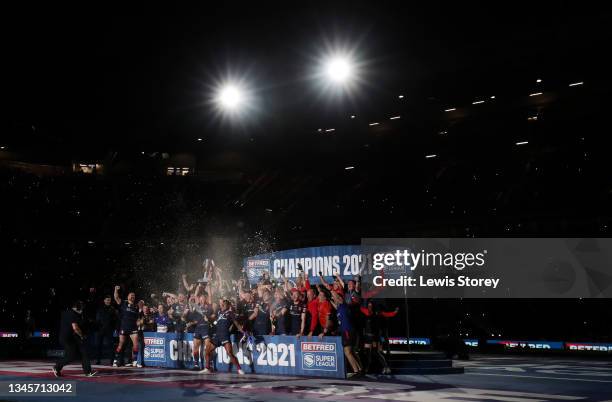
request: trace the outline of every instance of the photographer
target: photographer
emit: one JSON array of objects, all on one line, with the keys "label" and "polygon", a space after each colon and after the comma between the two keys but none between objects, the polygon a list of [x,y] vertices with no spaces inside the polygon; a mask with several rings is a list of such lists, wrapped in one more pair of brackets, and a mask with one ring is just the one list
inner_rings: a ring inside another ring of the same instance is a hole
[{"label": "photographer", "polygon": [[77,300],[70,309],[63,312],[61,318],[59,339],[61,344],[64,348],[64,357],[58,360],[52,369],[53,373],[56,377],[60,377],[62,368],[74,360],[80,355],[82,364],[83,371],[87,377],[93,377],[96,373],[92,368],[87,353],[87,348],[85,343],[86,337],[82,330],[83,320],[83,303]]}]

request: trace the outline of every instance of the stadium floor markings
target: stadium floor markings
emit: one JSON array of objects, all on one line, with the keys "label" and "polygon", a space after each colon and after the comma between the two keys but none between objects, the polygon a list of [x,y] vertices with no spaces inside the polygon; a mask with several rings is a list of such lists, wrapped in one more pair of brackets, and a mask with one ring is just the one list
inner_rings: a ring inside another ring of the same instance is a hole
[{"label": "stadium floor markings", "polygon": [[364,395],[358,397],[363,398],[381,399],[397,401],[412,402],[464,401],[475,400],[499,401],[514,402],[535,402],[558,401],[567,401],[584,400],[588,397],[578,396],[572,396],[553,394],[529,393],[521,392],[471,388],[456,388],[448,390],[439,390],[411,393],[375,394]]},{"label": "stadium floor markings", "polygon": [[512,374],[490,373],[464,373],[464,375],[487,376],[513,377],[518,378],[522,378],[543,379],[548,380],[571,381],[593,382],[604,383],[611,383],[612,385],[612,380],[589,379],[587,378],[554,377],[546,376],[535,376],[526,374],[524,375]]},{"label": "stadium floor markings", "polygon": [[[110,392],[109,397],[119,400],[125,395],[144,392],[142,401],[174,400],[182,392],[186,396],[197,396],[199,400],[240,400],[244,402],[261,400],[285,402],[289,399],[348,401],[352,400],[375,401],[381,400],[404,401],[481,401],[530,402],[556,400],[582,400],[595,401],[608,400],[612,392],[612,382],[600,374],[608,375],[609,365],[604,363],[595,368],[591,362],[583,362],[589,365],[582,367],[576,362],[571,362],[571,370],[586,369],[581,371],[584,375],[538,375],[534,368],[566,366],[552,359],[534,365],[535,360],[519,359],[499,361],[496,366],[489,358],[484,368],[475,366],[466,367],[466,374],[427,376],[371,376],[357,380],[328,379],[262,374],[247,374],[241,377],[233,373],[219,372],[209,375],[200,374],[192,370],[176,369],[93,366],[101,374],[92,378],[84,377],[79,363],[65,367],[65,380],[77,380],[90,394],[93,401],[101,400],[104,392]],[[55,380],[50,371],[53,362],[29,361],[0,361],[0,379],[31,377],[35,379]],[[506,371],[507,367],[520,366],[530,371],[525,373]],[[491,372],[495,367],[503,372]],[[593,368],[600,371],[593,374]],[[480,360],[476,358],[470,363]]]}]

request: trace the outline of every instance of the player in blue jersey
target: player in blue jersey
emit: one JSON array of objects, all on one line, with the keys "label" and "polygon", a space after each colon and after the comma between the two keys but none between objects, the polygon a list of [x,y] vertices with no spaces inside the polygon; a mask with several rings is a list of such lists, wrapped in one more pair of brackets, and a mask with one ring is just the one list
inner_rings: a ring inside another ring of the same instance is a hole
[{"label": "player in blue jersey", "polygon": [[168,316],[166,310],[166,305],[162,304],[159,304],[157,310],[154,320],[156,325],[156,331],[160,333],[164,333],[169,332],[173,330],[173,325],[172,320]]},{"label": "player in blue jersey", "polygon": [[237,306],[238,319],[243,326],[245,332],[252,333],[253,329],[253,322],[255,318],[255,314],[256,302],[254,296],[249,290],[240,292],[241,299]]},{"label": "player in blue jersey", "polygon": [[258,337],[271,334],[271,303],[272,299],[271,292],[267,289],[262,290],[262,299],[256,303],[255,308],[251,317],[250,318],[253,323],[253,334]]},{"label": "player in blue jersey", "polygon": [[198,303],[194,310],[195,310],[190,319],[196,318],[193,345],[194,369],[200,369],[200,350],[203,343],[204,345],[205,369],[202,371],[206,373],[211,370],[210,349],[215,349],[211,342],[211,327],[209,323],[210,321],[214,321],[215,315],[213,305],[209,304],[206,295],[200,295],[198,298]]},{"label": "player in blue jersey", "polygon": [[139,308],[136,302],[136,296],[134,292],[130,292],[128,295],[127,300],[122,300],[119,294],[120,286],[115,286],[114,295],[115,302],[119,305],[120,313],[119,343],[116,349],[113,363],[113,367],[118,367],[123,353],[124,347],[128,339],[131,339],[132,345],[131,364],[134,366],[142,366],[137,363],[136,356],[138,352],[138,334],[137,321],[139,318]]},{"label": "player in blue jersey", "polygon": [[240,345],[247,344],[247,348],[253,342],[253,327],[256,316],[255,310],[257,305],[253,293],[249,290],[239,289],[240,300],[237,304],[237,320],[242,326],[243,335],[239,342]]},{"label": "player in blue jersey", "polygon": [[[237,367],[238,374],[243,375],[244,373],[236,357],[233,352],[232,345],[230,337],[232,326],[236,326],[241,331],[243,330],[242,325],[236,321],[234,312],[232,311],[230,302],[226,299],[222,299],[220,303],[220,309],[214,322],[215,328],[215,333],[213,342],[215,346],[223,346],[228,354],[231,363]],[[229,370],[231,370],[231,366],[230,364]]]},{"label": "player in blue jersey", "polygon": [[290,335],[302,336],[305,330],[306,316],[306,308],[300,297],[300,293],[298,289],[294,288],[291,292],[292,303],[288,307],[288,314],[289,318],[288,323],[288,330],[287,334]]},{"label": "player in blue jersey", "polygon": [[273,328],[273,335],[284,335],[288,334],[289,327],[287,317],[288,319],[288,310],[289,304],[285,296],[284,288],[278,287],[275,291],[275,300],[272,308]]},{"label": "player in blue jersey", "polygon": [[351,321],[350,310],[343,296],[336,292],[332,292],[332,304],[336,310],[338,325],[338,335],[340,335],[342,339],[344,354],[353,370],[353,373],[349,373],[348,378],[359,375],[359,376],[363,375],[363,370],[353,353],[352,348],[354,333]]}]

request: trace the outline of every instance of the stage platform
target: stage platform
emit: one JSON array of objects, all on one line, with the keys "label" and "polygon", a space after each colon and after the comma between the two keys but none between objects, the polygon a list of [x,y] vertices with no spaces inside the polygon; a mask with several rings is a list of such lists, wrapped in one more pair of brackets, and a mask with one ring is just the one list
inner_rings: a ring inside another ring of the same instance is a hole
[{"label": "stage platform", "polygon": [[[111,368],[107,366],[95,366],[100,375],[93,378],[84,378],[78,365],[67,366],[61,380],[76,381],[77,397],[23,397],[1,396],[0,400],[121,402],[176,401],[278,401],[287,402],[294,399],[302,401],[382,401],[506,401],[510,402],[545,401],[612,401],[612,361],[604,360],[478,355],[467,361],[455,361],[454,365],[465,369],[465,374],[370,376],[356,380],[342,380],[253,374],[241,376],[225,373],[203,375],[187,370],[144,368]],[[11,360],[0,362],[0,381],[59,381],[50,373],[51,361],[38,361]]]}]

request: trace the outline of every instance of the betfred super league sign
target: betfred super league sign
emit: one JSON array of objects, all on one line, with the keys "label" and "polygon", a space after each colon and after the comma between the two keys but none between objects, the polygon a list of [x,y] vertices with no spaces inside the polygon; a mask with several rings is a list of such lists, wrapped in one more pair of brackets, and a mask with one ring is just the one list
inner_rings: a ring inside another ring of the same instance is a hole
[{"label": "betfred super league sign", "polygon": [[338,371],[338,360],[336,343],[320,342],[301,342],[302,360],[302,370],[313,370],[334,371]]},{"label": "betfred super league sign", "polygon": [[[256,344],[251,348],[245,344],[239,344],[233,335],[232,345],[235,355],[245,372],[278,375],[298,375],[334,378],[345,378],[345,369],[341,337],[325,337],[321,340],[317,337],[304,337],[299,339],[294,336],[265,336],[258,338]],[[152,367],[159,367],[182,368],[193,367],[193,334],[157,333],[146,332],[144,340],[145,346],[143,352],[145,365]],[[213,363],[216,370],[225,371],[230,368],[230,360],[225,348],[220,346],[216,348]]]}]

